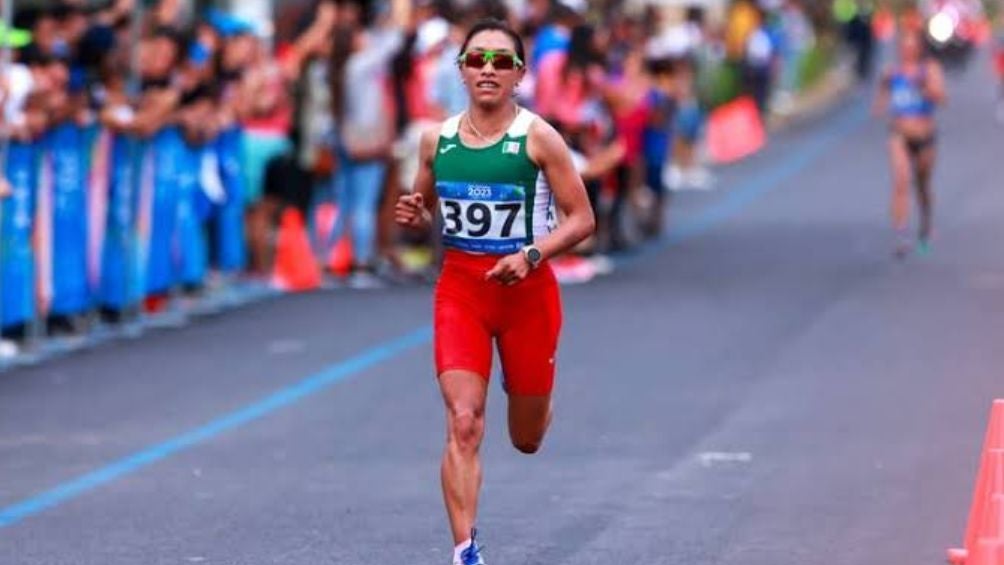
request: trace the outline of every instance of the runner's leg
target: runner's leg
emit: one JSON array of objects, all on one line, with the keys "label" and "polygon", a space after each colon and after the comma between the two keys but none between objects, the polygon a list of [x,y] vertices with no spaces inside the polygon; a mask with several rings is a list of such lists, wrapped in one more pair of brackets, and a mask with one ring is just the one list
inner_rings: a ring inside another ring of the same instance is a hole
[{"label": "runner's leg", "polygon": [[488,380],[472,371],[456,370],[443,372],[439,379],[447,414],[447,441],[442,460],[441,478],[444,497],[455,545],[469,539],[476,519],[478,499],[482,478],[479,450],[484,434],[484,416]]},{"label": "runner's leg", "polygon": [[549,266],[543,265],[540,271],[531,274],[531,279],[509,289],[509,317],[498,339],[506,392],[509,396],[508,422],[511,441],[516,449],[523,453],[532,454],[539,450],[551,420],[551,401],[555,372],[555,360],[562,320],[560,291]]},{"label": "runner's leg", "polygon": [[933,214],[934,196],[930,187],[930,180],[936,156],[936,145],[932,142],[923,148],[918,154],[914,163],[917,198],[920,211],[920,220],[919,237],[921,241],[925,243],[929,241],[933,226]]},{"label": "runner's leg", "polygon": [[[901,135],[893,133],[890,138],[889,144],[893,186],[891,204],[891,215],[893,227],[898,238],[902,238],[905,234],[908,222],[909,206],[910,159],[905,139]],[[903,244],[899,240],[896,245]],[[897,253],[903,250],[897,249]]]}]

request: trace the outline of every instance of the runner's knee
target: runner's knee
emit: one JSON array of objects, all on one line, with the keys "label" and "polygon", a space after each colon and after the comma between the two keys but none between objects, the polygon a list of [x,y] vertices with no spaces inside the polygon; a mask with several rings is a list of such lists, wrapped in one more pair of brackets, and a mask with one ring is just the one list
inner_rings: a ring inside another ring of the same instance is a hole
[{"label": "runner's knee", "polygon": [[539,450],[542,444],[542,439],[535,441],[519,440],[513,437],[513,446],[520,452],[524,454],[531,455],[536,454]]},{"label": "runner's knee", "polygon": [[510,396],[509,415],[509,432],[511,443],[519,452],[530,455],[537,453],[541,447],[552,417],[550,395],[528,397]]},{"label": "runner's knee", "polygon": [[463,450],[476,450],[480,444],[484,430],[483,412],[468,408],[457,408],[451,407],[449,414],[449,428],[451,441]]}]

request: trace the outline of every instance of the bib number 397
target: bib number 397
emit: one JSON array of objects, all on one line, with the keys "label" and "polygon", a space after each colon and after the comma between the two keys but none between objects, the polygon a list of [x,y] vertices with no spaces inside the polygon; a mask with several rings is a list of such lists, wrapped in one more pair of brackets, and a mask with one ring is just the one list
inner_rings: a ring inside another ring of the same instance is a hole
[{"label": "bib number 397", "polygon": [[489,204],[480,202],[464,203],[458,201],[444,200],[443,204],[446,235],[454,236],[465,233],[468,237],[484,237],[493,230],[493,223],[501,222],[500,237],[505,238],[511,237],[515,223],[523,207],[522,203],[501,203]]},{"label": "bib number 397", "polygon": [[484,253],[511,253],[519,250],[526,242],[526,214],[523,189],[516,185],[455,183],[443,183],[437,186],[444,223],[443,228],[444,241],[448,246],[471,252]]}]

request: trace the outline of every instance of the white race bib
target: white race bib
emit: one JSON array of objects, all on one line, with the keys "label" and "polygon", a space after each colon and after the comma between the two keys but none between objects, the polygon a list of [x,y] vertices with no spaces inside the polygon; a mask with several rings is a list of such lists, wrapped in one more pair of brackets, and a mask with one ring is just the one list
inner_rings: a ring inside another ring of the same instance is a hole
[{"label": "white race bib", "polygon": [[525,188],[511,184],[452,182],[438,182],[437,189],[443,220],[443,238],[446,246],[474,253],[499,254],[515,253],[525,246],[527,241]]}]

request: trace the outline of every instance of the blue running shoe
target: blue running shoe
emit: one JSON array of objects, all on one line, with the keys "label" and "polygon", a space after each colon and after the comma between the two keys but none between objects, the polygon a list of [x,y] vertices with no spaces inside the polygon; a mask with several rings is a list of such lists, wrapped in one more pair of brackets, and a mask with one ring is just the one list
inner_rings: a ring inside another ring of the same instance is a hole
[{"label": "blue running shoe", "polygon": [[472,528],[471,537],[471,542],[469,546],[461,552],[461,565],[486,565],[481,555],[481,549],[476,542],[477,530]]}]

